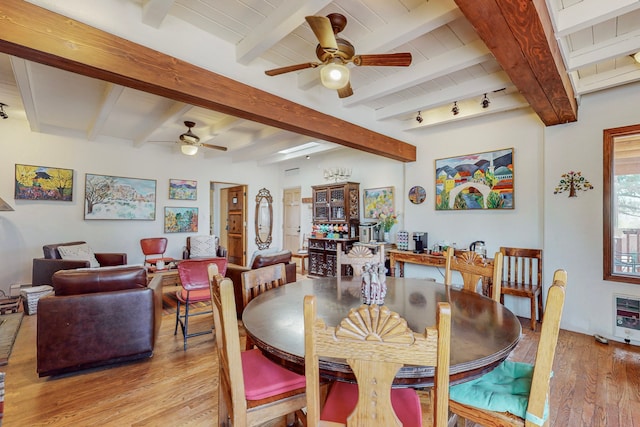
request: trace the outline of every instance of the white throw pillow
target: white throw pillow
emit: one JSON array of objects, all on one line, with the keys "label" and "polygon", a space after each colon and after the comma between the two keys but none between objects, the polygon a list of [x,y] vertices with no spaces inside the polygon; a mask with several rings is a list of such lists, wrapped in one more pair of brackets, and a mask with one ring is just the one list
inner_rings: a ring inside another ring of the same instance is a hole
[{"label": "white throw pillow", "polygon": [[211,257],[217,257],[217,246],[216,242],[217,240],[215,236],[202,235],[200,236],[190,236],[190,258]]},{"label": "white throw pillow", "polygon": [[90,262],[90,267],[100,267],[100,265],[95,257],[94,253],[87,243],[83,244],[67,246],[59,246],[58,250],[62,258],[62,259],[73,260],[85,260]]}]

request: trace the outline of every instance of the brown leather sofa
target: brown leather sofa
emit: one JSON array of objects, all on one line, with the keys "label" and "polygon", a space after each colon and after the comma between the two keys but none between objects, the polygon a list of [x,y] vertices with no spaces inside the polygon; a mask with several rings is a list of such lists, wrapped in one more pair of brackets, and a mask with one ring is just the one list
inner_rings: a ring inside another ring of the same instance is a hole
[{"label": "brown leather sofa", "polygon": [[41,377],[144,358],[152,356],[155,340],[158,335],[162,316],[162,278],[158,275],[148,285],[146,268],[139,266],[126,266],[89,269],[81,269],[58,271],[53,276],[54,295],[41,298],[38,302],[37,317],[37,372]]},{"label": "brown leather sofa", "polygon": [[[91,267],[89,261],[79,260],[62,259],[58,249],[59,246],[72,246],[86,243],[82,241],[70,242],[45,245],[43,247],[44,258],[37,258],[33,259],[32,270],[32,286],[45,285],[51,285],[53,274],[57,271],[62,270]],[[127,264],[127,253],[94,253],[96,258],[101,267],[123,265]]]},{"label": "brown leather sofa", "polygon": [[291,261],[291,251],[286,250],[261,254],[257,254],[253,259],[253,261],[249,267],[246,267],[228,263],[226,277],[231,279],[234,285],[234,291],[238,318],[240,318],[244,309],[242,293],[242,281],[241,276],[242,272],[274,264],[284,263],[286,268],[286,273],[287,283],[296,282],[296,263]]}]

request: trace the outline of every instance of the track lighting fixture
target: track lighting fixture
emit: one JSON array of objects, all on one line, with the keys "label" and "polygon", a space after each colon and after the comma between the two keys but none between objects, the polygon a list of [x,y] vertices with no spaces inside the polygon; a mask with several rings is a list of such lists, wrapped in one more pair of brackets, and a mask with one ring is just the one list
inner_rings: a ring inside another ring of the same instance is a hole
[{"label": "track lighting fixture", "polygon": [[486,109],[487,108],[489,107],[490,102],[488,98],[486,93],[485,93],[483,98],[481,102],[482,108]]},{"label": "track lighting fixture", "polygon": [[421,111],[419,111],[415,119],[418,123],[422,123],[423,122],[423,118],[421,116]]},{"label": "track lighting fixture", "polygon": [[3,119],[7,119],[8,117],[8,116],[4,110],[5,105],[6,106],[8,107],[8,105],[3,103],[0,103],[0,117]]},{"label": "track lighting fixture", "polygon": [[454,116],[459,114],[460,111],[458,106],[457,105],[457,101],[454,101],[453,108],[452,106],[451,112],[452,112]]}]

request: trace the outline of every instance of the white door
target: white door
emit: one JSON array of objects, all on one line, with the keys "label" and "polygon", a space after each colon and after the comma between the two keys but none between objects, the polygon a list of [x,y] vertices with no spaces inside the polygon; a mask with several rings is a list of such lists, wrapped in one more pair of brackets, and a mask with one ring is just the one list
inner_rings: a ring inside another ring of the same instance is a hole
[{"label": "white door", "polygon": [[284,206],[283,210],[284,214],[284,228],[283,249],[289,250],[293,253],[295,253],[303,246],[300,238],[300,217],[301,191],[299,187],[298,188],[286,189],[285,188],[283,200]]}]

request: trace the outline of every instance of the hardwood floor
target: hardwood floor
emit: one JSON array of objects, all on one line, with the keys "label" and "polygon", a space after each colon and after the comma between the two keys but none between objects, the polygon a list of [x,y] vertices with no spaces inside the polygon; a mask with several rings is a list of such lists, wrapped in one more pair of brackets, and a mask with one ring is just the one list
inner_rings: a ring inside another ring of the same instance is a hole
[{"label": "hardwood floor", "polygon": [[[153,358],[142,361],[53,378],[38,378],[36,371],[35,351],[36,333],[36,316],[25,316],[8,364],[0,369],[6,372],[4,427],[23,426],[215,426],[217,419],[217,358],[212,334],[191,338],[187,351],[183,351],[181,335],[173,336],[174,315],[165,315]],[[550,400],[551,404],[550,426],[577,426],[640,427],[640,348],[617,343],[606,345],[596,343],[593,337],[561,330],[554,368]],[[511,359],[533,362],[539,335],[528,328],[528,319],[523,319],[523,336]],[[191,325],[208,327],[211,321],[210,316],[203,316]],[[281,421],[265,424],[274,427],[284,425]]]}]

